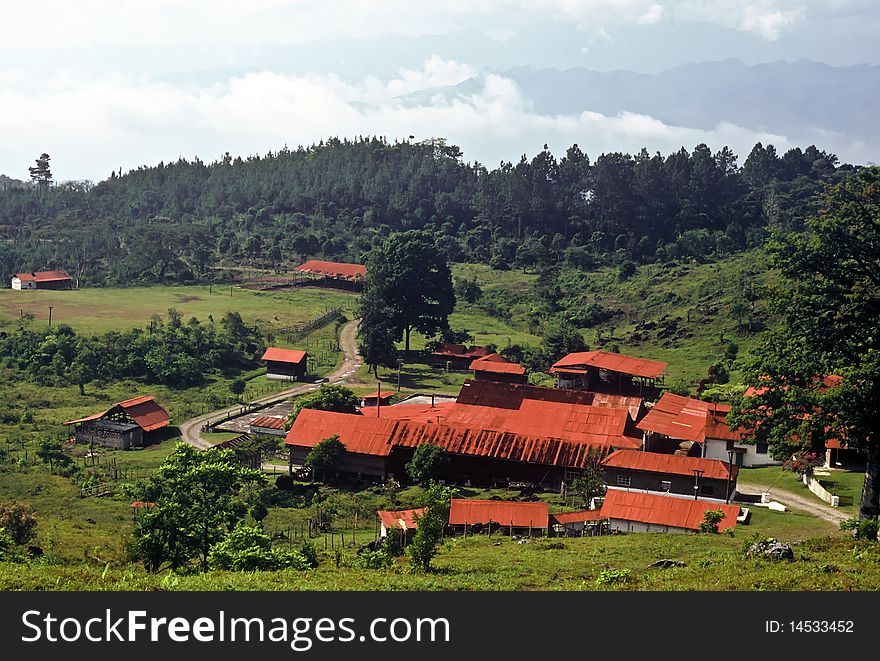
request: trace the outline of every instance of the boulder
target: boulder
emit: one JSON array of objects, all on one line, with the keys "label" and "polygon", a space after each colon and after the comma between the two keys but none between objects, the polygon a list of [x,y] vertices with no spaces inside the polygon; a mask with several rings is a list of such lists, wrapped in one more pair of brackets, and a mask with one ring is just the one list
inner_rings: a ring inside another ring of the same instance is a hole
[{"label": "boulder", "polygon": [[663,568],[663,569],[675,567],[685,567],[686,563],[681,561],[669,559],[662,559],[654,562],[648,565],[647,568]]},{"label": "boulder", "polygon": [[748,549],[746,555],[752,558],[761,558],[773,560],[783,560],[794,561],[794,556],[792,548],[789,544],[779,542],[773,538],[753,543]]}]

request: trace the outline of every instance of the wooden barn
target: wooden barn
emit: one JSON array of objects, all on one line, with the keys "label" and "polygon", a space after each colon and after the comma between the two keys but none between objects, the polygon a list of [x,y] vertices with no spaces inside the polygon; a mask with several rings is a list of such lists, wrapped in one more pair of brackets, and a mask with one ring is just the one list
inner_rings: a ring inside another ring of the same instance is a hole
[{"label": "wooden barn", "polygon": [[638,490],[726,500],[732,498],[736,490],[738,467],[716,459],[625,450],[612,452],[603,461],[604,480],[610,489]]},{"label": "wooden barn", "polygon": [[53,271],[42,271],[27,273],[19,273],[14,276],[11,281],[11,289],[20,291],[27,290],[51,290],[70,289],[73,284],[73,280],[66,270],[55,270]]},{"label": "wooden barn", "polygon": [[303,379],[307,373],[307,362],[308,354],[304,351],[271,347],[266,350],[261,359],[267,363],[267,378],[274,380],[292,380]]},{"label": "wooden barn", "polygon": [[120,449],[140,448],[153,442],[157,431],[169,426],[170,422],[167,412],[150,396],[142,396],[114,404],[110,409],[84,418],[63,423],[67,425],[75,425],[74,438],[77,443],[94,444]]},{"label": "wooden barn", "polygon": [[380,538],[384,538],[389,534],[395,534],[399,535],[403,546],[407,545],[411,542],[417,527],[417,518],[424,514],[424,508],[395,511],[386,511],[380,510],[376,512],[380,522]]},{"label": "wooden barn", "polygon": [[523,366],[507,359],[497,353],[493,353],[481,358],[474,359],[469,367],[474,373],[474,379],[480,381],[487,381],[509,383],[526,384],[529,379]]},{"label": "wooden barn", "polygon": [[571,353],[556,362],[548,371],[557,377],[557,386],[561,388],[573,388],[624,395],[636,395],[652,402],[659,396],[664,374],[668,363],[601,351]]},{"label": "wooden barn", "polygon": [[648,532],[681,533],[698,531],[706,511],[719,509],[725,516],[718,525],[719,532],[735,528],[740,512],[740,506],[681,497],[640,492],[630,492],[618,490],[609,490],[602,505],[601,512],[603,518],[607,519],[610,529],[622,532]]}]

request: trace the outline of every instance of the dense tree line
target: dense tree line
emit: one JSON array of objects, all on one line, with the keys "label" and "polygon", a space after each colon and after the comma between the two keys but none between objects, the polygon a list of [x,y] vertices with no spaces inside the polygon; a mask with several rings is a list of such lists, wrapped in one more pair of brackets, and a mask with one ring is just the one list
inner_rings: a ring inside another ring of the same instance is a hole
[{"label": "dense tree line", "polygon": [[338,140],[246,158],[223,157],[214,163],[183,160],[116,173],[100,183],[74,182],[54,186],[6,187],[0,194],[0,274],[6,280],[16,271],[64,266],[84,284],[123,284],[141,282],[180,282],[210,278],[212,266],[219,262],[272,265],[309,258],[359,261],[393,231],[429,230],[449,259],[490,263],[497,268],[530,267],[561,260],[584,269],[603,262],[644,262],[723,253],[762,242],[767,226],[799,227],[813,209],[815,194],[825,182],[836,182],[854,168],[838,165],[836,157],[814,147],[792,149],[780,156],[771,145],[757,144],[741,165],[727,147],[713,154],[705,144],[668,155],[605,153],[593,161],[575,144],[558,160],[546,148],[532,158],[488,168],[479,163],[464,163],[459,149],[440,140],[392,143],[376,138]]},{"label": "dense tree line", "polygon": [[219,323],[204,323],[195,318],[185,322],[176,310],[170,309],[167,319],[155,318],[149,328],[137,328],[87,337],[78,334],[66,324],[40,331],[24,329],[14,333],[0,334],[0,364],[39,380],[50,383],[63,382],[78,384],[81,392],[90,381],[111,381],[123,378],[133,378],[180,388],[200,384],[206,373],[219,369],[237,369],[257,366],[263,340],[255,329],[245,324],[237,312],[227,312]]}]

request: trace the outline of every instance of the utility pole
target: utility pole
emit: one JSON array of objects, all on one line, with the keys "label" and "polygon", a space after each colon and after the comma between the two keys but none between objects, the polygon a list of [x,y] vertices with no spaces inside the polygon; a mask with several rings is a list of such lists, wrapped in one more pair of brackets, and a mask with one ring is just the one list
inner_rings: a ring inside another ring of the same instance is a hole
[{"label": "utility pole", "polygon": [[53,306],[48,306],[48,326],[51,330],[52,316]]},{"label": "utility pole", "polygon": [[398,363],[398,369],[397,390],[398,396],[400,395],[401,385],[401,368],[402,362],[400,358],[399,357],[397,361]]},{"label": "utility pole", "polygon": [[694,494],[694,500],[698,500],[699,484],[699,480],[700,476],[705,472],[701,469],[693,469],[695,477]]},{"label": "utility pole", "polygon": [[727,452],[729,457],[727,486],[726,503],[730,503],[731,491],[731,484],[733,469],[735,450],[728,450]]}]

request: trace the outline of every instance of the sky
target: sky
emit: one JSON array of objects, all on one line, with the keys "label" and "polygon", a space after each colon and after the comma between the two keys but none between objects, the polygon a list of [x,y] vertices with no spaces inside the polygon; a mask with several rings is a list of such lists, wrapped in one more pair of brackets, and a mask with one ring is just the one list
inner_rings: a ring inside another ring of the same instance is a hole
[{"label": "sky", "polygon": [[[667,125],[648,114],[623,111],[607,116],[587,108],[576,114],[541,114],[505,72],[522,66],[655,72],[685,63],[738,58],[748,63],[808,59],[835,65],[880,64],[880,4],[873,0],[460,0],[210,0],[45,0],[37,4],[17,0],[4,3],[0,32],[0,174],[23,180],[38,154],[49,152],[56,180],[105,179],[112,171],[194,157],[213,162],[226,152],[244,156],[312,143],[331,136],[381,135],[391,139],[444,137],[464,150],[464,158],[491,166],[539,151],[546,142],[559,156],[575,141],[592,156],[605,151],[636,151],[643,146],[666,153],[705,142],[715,149],[728,144],[743,155],[756,140],[787,146],[792,138],[719,119],[714,129]],[[478,81],[468,94],[451,97],[436,91],[472,79]]]}]

